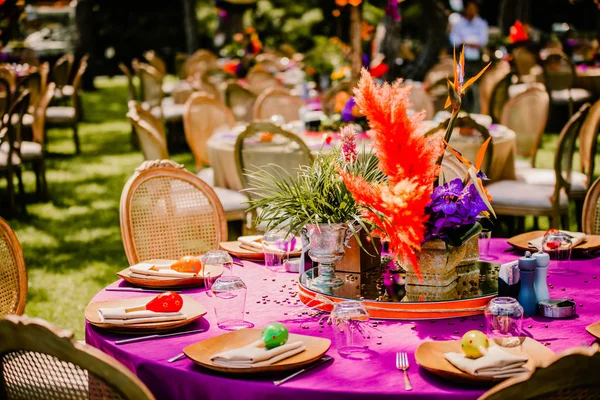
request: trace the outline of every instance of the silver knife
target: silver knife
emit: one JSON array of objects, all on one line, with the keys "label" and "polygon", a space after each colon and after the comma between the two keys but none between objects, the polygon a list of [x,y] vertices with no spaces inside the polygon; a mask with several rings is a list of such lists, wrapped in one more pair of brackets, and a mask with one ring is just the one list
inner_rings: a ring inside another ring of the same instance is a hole
[{"label": "silver knife", "polygon": [[275,386],[278,386],[284,383],[305,372],[318,366],[333,360],[333,357],[329,356],[325,356],[320,359],[311,365],[296,372],[280,380],[276,381],[273,382]]},{"label": "silver knife", "polygon": [[149,289],[134,287],[108,287],[104,289],[107,291],[121,291],[140,292],[157,293],[161,293],[169,291],[170,292],[181,293],[181,291],[172,290],[166,289]]},{"label": "silver knife", "polygon": [[196,329],[198,330],[193,330],[163,334],[156,334],[120,340],[115,341],[115,344],[118,345],[129,343],[131,343],[148,340],[157,338],[172,337],[190,334],[197,333],[205,332],[205,329]]}]

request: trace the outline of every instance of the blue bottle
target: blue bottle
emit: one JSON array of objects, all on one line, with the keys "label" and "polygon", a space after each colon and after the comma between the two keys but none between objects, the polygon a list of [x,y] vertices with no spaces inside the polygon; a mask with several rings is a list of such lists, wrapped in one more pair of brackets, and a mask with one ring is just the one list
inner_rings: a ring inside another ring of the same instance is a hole
[{"label": "blue bottle", "polygon": [[533,254],[533,256],[536,260],[536,268],[534,276],[534,289],[536,296],[537,302],[550,299],[549,291],[547,283],[547,278],[548,266],[550,262],[549,254],[542,252],[544,251],[540,251]]},{"label": "blue bottle", "polygon": [[536,314],[537,310],[537,301],[534,286],[534,278],[535,270],[537,266],[536,259],[532,256],[530,252],[526,252],[524,257],[519,258],[520,283],[521,283],[517,301],[520,303],[524,310],[525,315],[532,316]]}]

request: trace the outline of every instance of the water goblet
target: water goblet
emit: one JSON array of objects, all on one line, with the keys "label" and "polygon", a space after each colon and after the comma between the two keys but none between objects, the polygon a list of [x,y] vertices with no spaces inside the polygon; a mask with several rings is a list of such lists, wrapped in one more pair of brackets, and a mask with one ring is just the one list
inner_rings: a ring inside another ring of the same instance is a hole
[{"label": "water goblet", "polygon": [[542,250],[548,254],[550,258],[549,272],[554,272],[563,273],[569,270],[572,248],[572,242],[571,237],[567,234],[558,230],[550,230],[545,235],[542,244]]},{"label": "water goblet", "polygon": [[253,327],[253,324],[244,320],[246,300],[247,288],[244,282],[238,276],[220,276],[211,286],[212,300],[218,327],[224,330],[236,330]]},{"label": "water goblet", "polygon": [[280,272],[286,269],[289,263],[290,253],[296,246],[296,237],[292,234],[284,230],[274,230],[266,232],[263,236],[262,242],[265,259],[265,265],[269,268]]},{"label": "water goblet", "polygon": [[509,347],[517,345],[518,339],[521,335],[523,317],[524,313],[523,307],[519,304],[517,300],[511,297],[498,297],[491,300],[486,307],[484,311],[486,322],[486,329],[488,336],[492,339],[499,341],[499,344]]},{"label": "water goblet", "polygon": [[376,352],[368,348],[370,343],[369,323],[369,315],[363,303],[359,301],[344,301],[335,304],[334,308],[331,314],[332,326],[334,330],[334,337],[338,353],[344,358],[358,360],[364,360],[372,358],[376,356]]}]

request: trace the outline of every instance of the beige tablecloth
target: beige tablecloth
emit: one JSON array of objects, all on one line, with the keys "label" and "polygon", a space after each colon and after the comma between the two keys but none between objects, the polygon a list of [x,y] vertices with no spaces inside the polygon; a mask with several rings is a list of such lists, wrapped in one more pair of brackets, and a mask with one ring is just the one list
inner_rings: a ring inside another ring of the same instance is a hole
[{"label": "beige tablecloth", "polygon": [[600,68],[589,68],[585,70],[578,70],[576,76],[575,87],[583,88],[587,90],[592,92],[595,97],[600,97]]},{"label": "beige tablecloth", "polygon": [[[214,186],[237,190],[242,190],[243,186],[238,174],[235,162],[234,147],[237,136],[243,130],[243,126],[239,126],[232,129],[218,129],[207,143],[210,161],[214,171]],[[493,137],[494,148],[491,168],[484,171],[491,181],[516,179],[515,167],[516,137],[515,132],[503,126],[497,125],[492,125],[489,130]],[[267,146],[262,145],[258,147],[245,150],[245,162],[249,165],[264,165],[270,163],[274,163],[289,171],[291,171],[298,166],[299,158],[298,152],[293,149],[282,148],[275,145]],[[450,144],[470,160],[474,162],[478,151],[482,143],[481,138],[477,137],[462,136],[456,133],[451,139]],[[321,147],[324,137],[303,134],[301,125],[296,124],[292,130],[306,142],[315,155]],[[424,128],[431,125],[435,126],[436,122],[424,121]],[[331,146],[326,146],[322,148],[325,153]]]}]

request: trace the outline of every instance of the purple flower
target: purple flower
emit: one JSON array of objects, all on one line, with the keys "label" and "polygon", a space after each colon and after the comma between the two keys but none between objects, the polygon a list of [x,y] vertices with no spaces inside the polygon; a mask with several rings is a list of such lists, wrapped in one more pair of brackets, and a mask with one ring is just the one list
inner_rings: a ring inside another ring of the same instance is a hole
[{"label": "purple flower", "polygon": [[385,8],[386,15],[390,17],[396,21],[400,21],[400,15],[398,7],[398,0],[388,0],[388,4]]},{"label": "purple flower", "polygon": [[456,178],[456,179],[435,188],[431,198],[432,202],[431,207],[434,212],[442,211],[446,214],[452,214],[456,212],[457,206],[457,201],[463,192],[463,186],[461,178]]},{"label": "purple flower", "polygon": [[350,122],[355,120],[355,118],[352,112],[353,108],[354,107],[356,103],[355,102],[354,97],[350,97],[345,104],[341,112],[343,122]]},{"label": "purple flower", "polygon": [[289,252],[293,251],[296,245],[296,238],[293,234],[290,239],[282,239],[275,241],[275,245],[278,249],[282,251]]}]

